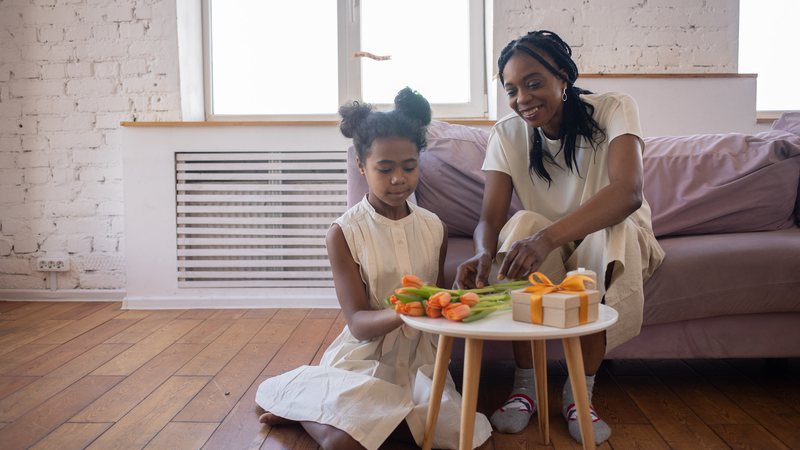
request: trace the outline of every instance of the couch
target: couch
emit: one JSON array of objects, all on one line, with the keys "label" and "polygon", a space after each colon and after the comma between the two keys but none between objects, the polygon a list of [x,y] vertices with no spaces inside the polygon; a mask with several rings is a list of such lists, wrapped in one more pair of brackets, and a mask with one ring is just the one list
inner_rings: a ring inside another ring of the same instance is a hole
[{"label": "couch", "polygon": [[[643,328],[638,336],[609,352],[608,358],[711,358],[800,357],[800,132],[800,113],[785,114],[769,131],[748,135],[732,133],[726,134],[645,138],[644,158],[644,194],[652,208],[654,233],[667,254],[663,263],[645,285]],[[479,218],[484,176],[480,169],[489,132],[475,127],[434,122],[428,127],[428,147],[421,153],[420,180],[414,201],[439,215],[449,229],[445,275],[447,286],[452,284],[457,266],[473,254],[472,235]],[[361,200],[367,187],[356,169],[351,147],[348,165],[348,205]],[[494,358],[511,358],[510,345],[495,345]],[[519,209],[519,202],[514,198],[510,214]]]}]

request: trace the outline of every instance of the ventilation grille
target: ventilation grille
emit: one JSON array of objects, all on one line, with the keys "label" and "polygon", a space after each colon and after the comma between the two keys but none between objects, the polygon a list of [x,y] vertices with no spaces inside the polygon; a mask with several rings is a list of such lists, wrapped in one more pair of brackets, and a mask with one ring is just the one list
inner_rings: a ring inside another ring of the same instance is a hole
[{"label": "ventilation grille", "polygon": [[188,288],[332,288],[333,284],[324,239],[331,222],[346,210],[346,152],[296,152],[283,153],[272,152],[242,153],[176,153],[178,287]]}]

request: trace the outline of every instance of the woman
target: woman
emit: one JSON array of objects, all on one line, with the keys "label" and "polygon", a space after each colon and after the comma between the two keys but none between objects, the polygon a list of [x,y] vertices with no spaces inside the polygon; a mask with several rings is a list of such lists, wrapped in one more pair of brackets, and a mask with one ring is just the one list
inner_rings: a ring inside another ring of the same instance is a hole
[{"label": "woman", "polygon": [[[459,266],[456,281],[462,287],[479,287],[488,284],[493,263],[499,264],[497,279],[518,279],[539,270],[557,282],[569,271],[581,266],[597,272],[598,286],[605,303],[619,311],[619,322],[606,332],[585,336],[581,340],[590,404],[595,374],[607,351],[638,334],[641,326],[643,302],[643,283],[663,260],[663,252],[653,236],[649,207],[642,195],[642,140],[637,107],[632,98],[623,94],[593,94],[574,86],[579,72],[571,56],[571,48],[555,33],[543,30],[532,32],[507,44],[498,61],[499,77],[514,113],[498,121],[491,131],[483,168],[486,178],[481,218],[474,234],[476,255]],[[536,407],[533,401],[534,384],[530,347],[527,342],[514,342],[516,367],[514,387],[507,402],[491,416],[491,422],[497,431],[514,433],[525,428]],[[564,385],[563,411],[572,436],[580,442],[580,433],[569,380]],[[611,430],[591,409],[595,439],[598,444],[608,439]],[[524,208],[504,224],[513,191],[520,199]]]}]

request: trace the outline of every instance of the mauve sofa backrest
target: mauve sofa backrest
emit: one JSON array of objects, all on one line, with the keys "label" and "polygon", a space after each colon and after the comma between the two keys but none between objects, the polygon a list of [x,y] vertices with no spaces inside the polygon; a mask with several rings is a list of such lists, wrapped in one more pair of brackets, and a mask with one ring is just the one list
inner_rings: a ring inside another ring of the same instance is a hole
[{"label": "mauve sofa backrest", "polygon": [[[644,167],[644,194],[651,206],[655,236],[759,231],[781,229],[791,227],[800,202],[800,135],[778,129],[752,135],[727,134],[645,138]],[[471,237],[479,218],[485,177],[481,169],[488,136],[487,132],[477,128],[434,121],[428,128],[428,148],[420,154],[420,179],[416,194],[417,204],[436,213],[448,227],[450,236]],[[360,201],[367,191],[367,187],[355,164],[354,149],[348,152],[348,207]],[[800,114],[796,120],[781,120],[776,125],[788,130],[800,130]],[[519,201],[514,197],[510,214],[521,208]]]},{"label": "mauve sofa backrest", "polygon": [[770,131],[748,135],[734,133],[686,136],[645,138],[644,159],[644,194],[651,207],[655,236],[764,231],[783,229],[794,226],[794,212],[800,177],[800,136],[779,130]]}]

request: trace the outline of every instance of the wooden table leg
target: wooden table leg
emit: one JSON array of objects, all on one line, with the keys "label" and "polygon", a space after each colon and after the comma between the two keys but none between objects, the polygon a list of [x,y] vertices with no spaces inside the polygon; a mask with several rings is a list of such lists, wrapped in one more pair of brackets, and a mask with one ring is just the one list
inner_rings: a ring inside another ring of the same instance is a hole
[{"label": "wooden table leg", "polygon": [[544,445],[549,445],[550,441],[549,430],[549,414],[548,399],[547,376],[546,351],[546,341],[542,340],[532,340],[534,370],[536,381],[536,398],[538,413],[539,434],[542,438]]},{"label": "wooden table leg", "polygon": [[476,414],[478,389],[482,355],[483,340],[475,338],[465,338],[465,359],[462,390],[462,405],[460,427],[459,449],[464,450],[471,450],[473,446],[474,423]]},{"label": "wooden table leg", "polygon": [[439,335],[434,371],[432,382],[432,387],[426,421],[423,444],[422,447],[425,450],[430,450],[431,448],[439,412],[448,368],[451,356],[454,337]]},{"label": "wooden table leg", "polygon": [[580,341],[579,337],[563,338],[564,351],[568,368],[568,372],[577,411],[583,446],[584,449],[595,449],[594,438],[589,410],[588,394],[585,377],[585,371],[582,356]]}]

